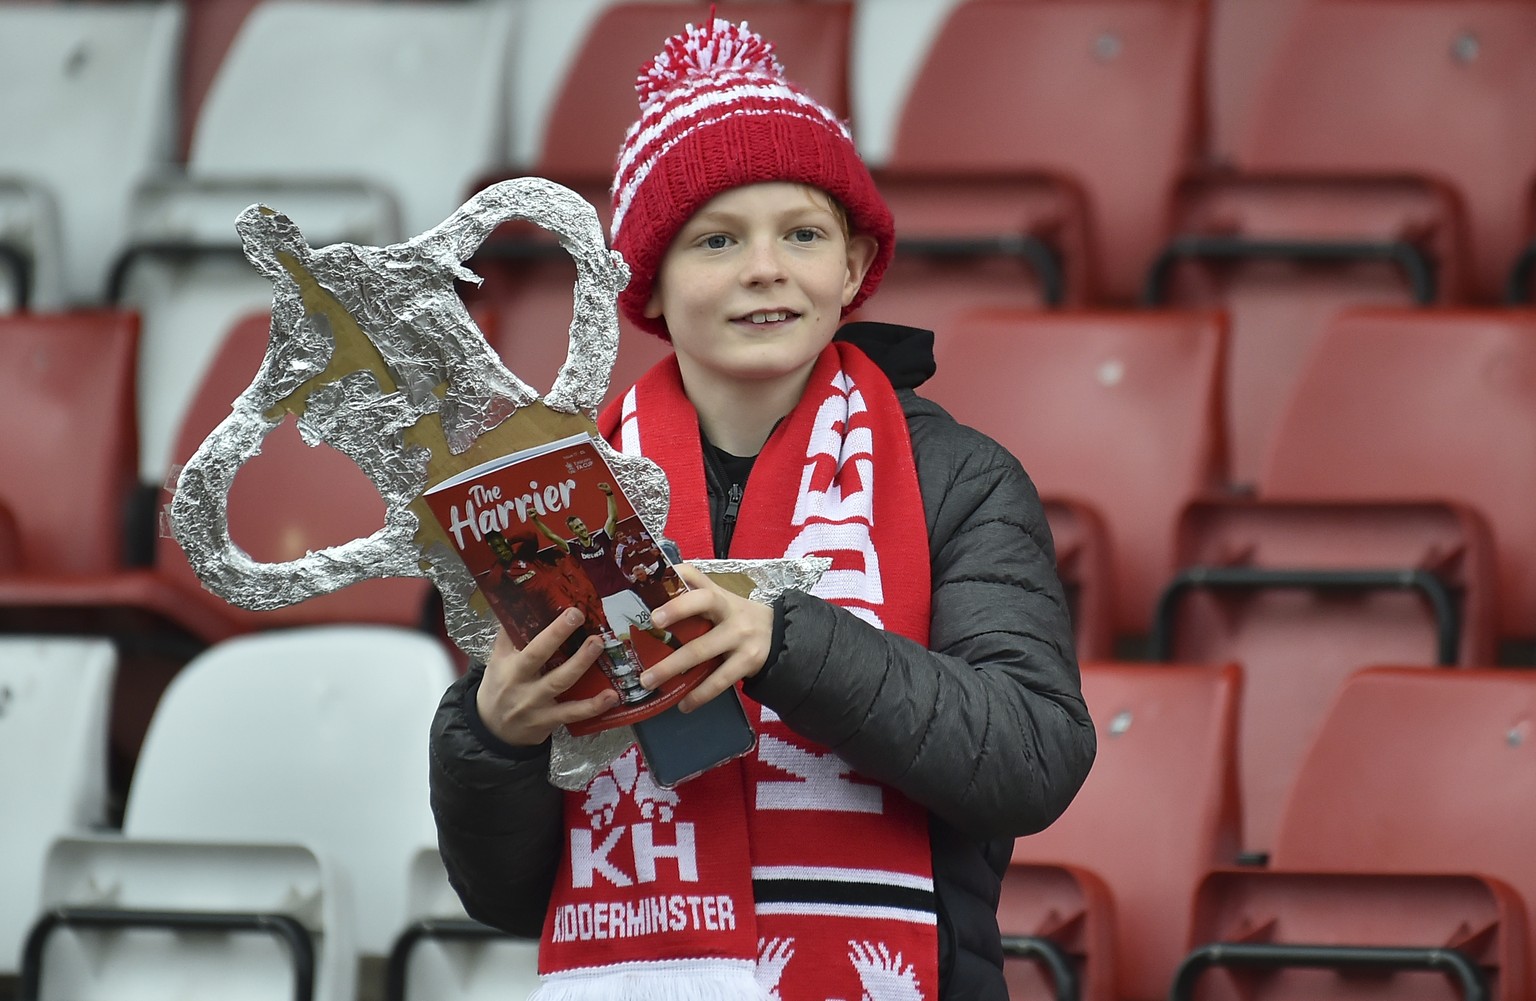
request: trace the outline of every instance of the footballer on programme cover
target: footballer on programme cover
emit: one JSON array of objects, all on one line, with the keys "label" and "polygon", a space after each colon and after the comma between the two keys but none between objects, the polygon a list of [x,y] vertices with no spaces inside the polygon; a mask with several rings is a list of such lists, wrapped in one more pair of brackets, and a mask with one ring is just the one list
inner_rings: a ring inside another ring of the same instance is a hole
[{"label": "footballer on programme cover", "polygon": [[646,719],[674,704],[715,666],[709,662],[651,692],[640,686],[639,673],[706,628],[706,624],[687,620],[670,631],[657,628],[650,611],[687,587],[637,515],[590,435],[578,434],[490,461],[458,474],[427,490],[423,496],[476,581],[481,594],[515,643],[522,647],[568,606],[581,609],[586,623],[550,662],[551,668],[576,651],[589,633],[599,635],[604,646],[596,666],[562,697],[585,699],[609,685],[619,693],[620,704],[600,716],[569,728],[580,735]]}]

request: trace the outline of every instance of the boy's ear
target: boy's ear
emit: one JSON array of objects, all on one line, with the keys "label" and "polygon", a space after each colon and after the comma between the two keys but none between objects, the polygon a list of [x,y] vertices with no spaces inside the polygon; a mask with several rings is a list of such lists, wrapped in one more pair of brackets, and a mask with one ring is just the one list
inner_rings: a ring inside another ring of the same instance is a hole
[{"label": "boy's ear", "polygon": [[876,255],[878,244],[874,237],[863,234],[857,234],[850,237],[847,242],[848,271],[842,298],[844,307],[851,302],[862,286],[864,278]]},{"label": "boy's ear", "polygon": [[643,316],[649,319],[655,319],[661,317],[663,312],[659,289],[653,285],[652,291],[647,301],[643,310]]}]

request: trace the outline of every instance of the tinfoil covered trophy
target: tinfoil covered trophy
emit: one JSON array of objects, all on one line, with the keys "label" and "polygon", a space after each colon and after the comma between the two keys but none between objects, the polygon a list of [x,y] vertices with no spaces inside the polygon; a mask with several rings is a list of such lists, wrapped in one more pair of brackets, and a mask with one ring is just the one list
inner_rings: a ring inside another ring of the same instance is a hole
[{"label": "tinfoil covered trophy", "polygon": [[[607,249],[595,209],[575,193],[548,180],[530,177],[504,181],[480,191],[435,229],[387,248],[341,244],[311,249],[292,220],[262,205],[250,206],[235,221],[246,257],[274,286],[271,329],[266,355],[253,381],[183,467],[170,506],[171,528],[204,586],[233,604],[253,610],[277,609],[375,577],[428,577],[442,594],[448,633],[467,655],[483,660],[494,642],[498,623],[420,497],[425,489],[484,460],[576,433],[592,432],[649,533],[662,539],[668,507],[668,485],[659,467],[646,458],[619,453],[596,436],[594,415],[606,392],[618,348],[617,297],[629,279],[622,257]],[[227,514],[229,490],[240,467],[260,452],[263,440],[290,415],[308,445],[326,444],[352,459],[376,486],[387,508],[383,526],[372,534],[284,563],[254,561],[230,537]],[[567,356],[549,392],[543,396],[508,369],[475,325],[456,291],[454,280],[480,281],[464,264],[497,226],[509,220],[526,220],[554,232],[578,268]],[[769,601],[785,588],[810,589],[825,567],[824,559],[695,562],[696,566],[736,592]],[[581,737],[557,730],[550,779],[563,788],[580,788],[634,740],[627,726]]]}]

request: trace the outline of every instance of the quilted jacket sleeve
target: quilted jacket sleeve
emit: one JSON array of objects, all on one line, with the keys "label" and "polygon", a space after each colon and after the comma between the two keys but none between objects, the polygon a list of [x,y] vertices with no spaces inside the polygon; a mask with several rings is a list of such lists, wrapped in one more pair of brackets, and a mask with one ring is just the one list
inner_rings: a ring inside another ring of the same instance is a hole
[{"label": "quilted jacket sleeve", "polygon": [[1095,753],[1095,734],[1082,697],[1065,596],[1055,570],[1052,542],[1036,490],[1014,457],[986,436],[955,422],[937,406],[903,392],[929,529],[933,593],[930,649],[873,627],[820,599],[790,591],[782,602],[783,638],[776,657],[745,689],[798,732],[831,748],[859,771],[898,788],[952,826],[977,838],[1018,837],[1044,829],[1064,810],[1086,777]]},{"label": "quilted jacket sleeve", "polygon": [[471,917],[518,936],[537,937],[541,930],[561,851],[562,795],[547,779],[549,764],[548,746],[530,751],[514,750],[496,739],[479,722],[473,702],[484,667],[476,666],[452,685],[444,695],[433,724],[430,745],[431,803],[437,825],[440,851],[452,885]]}]

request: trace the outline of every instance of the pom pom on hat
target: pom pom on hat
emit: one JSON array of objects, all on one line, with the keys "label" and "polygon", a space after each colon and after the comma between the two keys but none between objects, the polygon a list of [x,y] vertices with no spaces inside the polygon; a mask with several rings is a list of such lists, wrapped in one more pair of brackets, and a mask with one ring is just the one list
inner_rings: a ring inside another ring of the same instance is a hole
[{"label": "pom pom on hat", "polygon": [[874,237],[879,247],[858,294],[843,312],[851,311],[873,292],[890,260],[894,239],[893,222],[844,124],[831,111],[787,80],[772,44],[748,28],[712,17],[706,27],[691,26],[666,40],[661,51],[642,67],[635,83],[642,113],[627,133],[620,150],[613,186],[612,242],[631,268],[631,281],[619,298],[620,309],[639,327],[667,338],[664,320],[644,317],[660,262],[675,235],[700,206],[721,192],[747,184],[776,181],[802,183],[827,191],[848,211],[852,231]]}]

